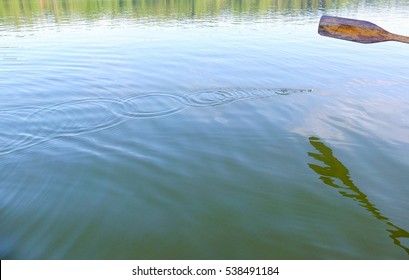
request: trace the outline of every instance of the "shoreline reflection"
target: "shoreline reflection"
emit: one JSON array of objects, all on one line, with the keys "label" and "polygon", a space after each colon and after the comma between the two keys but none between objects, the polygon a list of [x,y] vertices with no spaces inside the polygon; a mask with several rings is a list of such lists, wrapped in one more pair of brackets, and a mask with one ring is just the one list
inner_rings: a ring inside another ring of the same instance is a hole
[{"label": "shoreline reflection", "polygon": [[169,19],[185,19],[213,17],[223,16],[226,12],[239,15],[244,15],[283,14],[288,15],[292,14],[319,13],[331,9],[339,10],[344,8],[353,9],[358,9],[363,6],[382,5],[387,5],[390,0],[379,0],[367,2],[360,0],[328,0],[324,1],[314,0],[301,0],[297,1],[277,0],[167,0],[89,0],[85,1],[81,0],[0,0],[0,22],[18,25],[30,24],[36,21],[48,20],[52,20],[59,23],[68,18],[91,20],[124,17],[138,19],[150,18]]}]

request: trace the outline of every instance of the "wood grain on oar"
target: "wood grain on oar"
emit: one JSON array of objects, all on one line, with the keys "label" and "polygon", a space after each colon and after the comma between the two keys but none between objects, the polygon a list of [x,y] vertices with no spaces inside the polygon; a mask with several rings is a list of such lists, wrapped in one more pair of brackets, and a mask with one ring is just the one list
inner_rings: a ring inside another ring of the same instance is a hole
[{"label": "wood grain on oar", "polygon": [[366,21],[330,16],[322,16],[319,24],[318,33],[321,35],[355,42],[368,44],[389,41],[395,41],[405,43],[409,43],[409,37],[395,34],[391,33],[376,25],[370,22]]}]

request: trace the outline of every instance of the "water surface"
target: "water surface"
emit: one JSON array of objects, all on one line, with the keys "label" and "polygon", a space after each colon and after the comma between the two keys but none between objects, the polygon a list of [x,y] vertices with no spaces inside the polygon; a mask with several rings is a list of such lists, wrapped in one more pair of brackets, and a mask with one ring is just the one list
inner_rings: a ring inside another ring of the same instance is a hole
[{"label": "water surface", "polygon": [[316,32],[320,15],[325,14],[369,20],[393,32],[408,35],[409,1],[253,1],[194,0],[186,1],[28,1],[0,1],[0,258],[5,259],[409,259],[409,190],[407,186],[409,165],[409,45],[392,42],[364,45],[319,36]]}]

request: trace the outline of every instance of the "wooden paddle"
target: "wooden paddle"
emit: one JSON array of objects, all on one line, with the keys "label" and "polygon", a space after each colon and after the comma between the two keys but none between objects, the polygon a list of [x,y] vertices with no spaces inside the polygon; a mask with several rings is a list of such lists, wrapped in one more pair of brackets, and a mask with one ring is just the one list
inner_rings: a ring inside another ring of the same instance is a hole
[{"label": "wooden paddle", "polygon": [[409,37],[395,34],[391,33],[372,23],[367,21],[358,20],[338,17],[328,16],[323,15],[319,23],[318,33],[324,36],[336,38],[365,44],[382,42],[389,41],[395,41],[405,43],[409,43]]}]

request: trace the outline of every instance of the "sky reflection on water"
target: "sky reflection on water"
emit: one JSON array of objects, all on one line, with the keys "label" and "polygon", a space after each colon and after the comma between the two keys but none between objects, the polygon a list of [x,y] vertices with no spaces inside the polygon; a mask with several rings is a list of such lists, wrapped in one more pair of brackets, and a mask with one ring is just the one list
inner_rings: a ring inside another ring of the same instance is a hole
[{"label": "sky reflection on water", "polygon": [[175,1],[30,0],[0,1],[0,258],[22,259],[407,259],[408,199],[409,95],[408,45],[393,43],[364,45],[318,36],[317,25],[321,14],[329,14],[370,20],[393,32],[405,34],[409,14],[409,0],[250,1],[205,0]]}]

